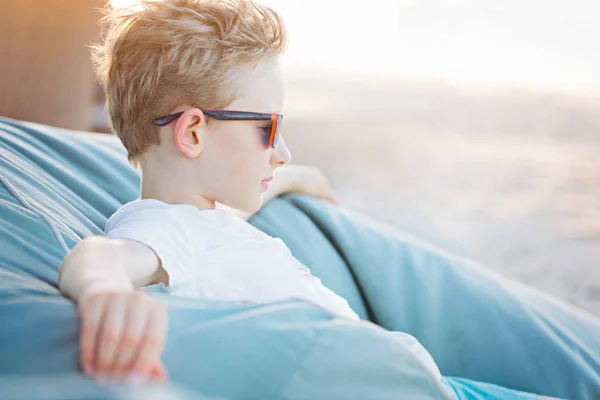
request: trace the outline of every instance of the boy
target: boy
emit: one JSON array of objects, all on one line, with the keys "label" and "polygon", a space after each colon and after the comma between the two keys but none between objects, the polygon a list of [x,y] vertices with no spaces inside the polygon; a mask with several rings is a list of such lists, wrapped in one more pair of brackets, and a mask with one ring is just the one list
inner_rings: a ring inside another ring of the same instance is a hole
[{"label": "boy", "polygon": [[[286,37],[282,21],[273,10],[245,0],[177,0],[160,2],[145,2],[142,9],[110,12],[104,22],[110,25],[104,45],[92,49],[97,71],[107,95],[107,105],[114,130],[128,151],[129,159],[142,169],[141,199],[122,206],[107,222],[106,237],[86,238],[65,257],[60,274],[60,290],[77,302],[82,317],[81,360],[85,373],[101,376],[123,376],[132,373],[161,380],[166,376],[159,359],[167,325],[164,307],[133,288],[164,282],[172,295],[260,303],[295,297],[305,299],[341,318],[359,320],[347,301],[326,288],[291,253],[282,241],[268,236],[235,215],[229,207],[251,214],[258,210],[262,202],[285,191],[293,190],[331,199],[330,188],[317,170],[287,166],[291,157],[280,134],[285,87],[277,58],[285,48]],[[438,377],[439,371],[425,350],[407,335],[407,342]]]}]

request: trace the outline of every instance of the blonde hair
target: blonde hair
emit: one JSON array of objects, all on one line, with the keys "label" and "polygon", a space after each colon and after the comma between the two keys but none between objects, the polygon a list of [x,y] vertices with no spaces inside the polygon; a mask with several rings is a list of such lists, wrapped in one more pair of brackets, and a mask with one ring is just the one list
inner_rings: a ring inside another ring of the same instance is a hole
[{"label": "blonde hair", "polygon": [[286,34],[283,22],[275,11],[250,0],[142,0],[140,8],[114,9],[107,6],[101,24],[105,30],[104,42],[90,47],[96,73],[106,93],[106,102],[112,129],[128,151],[128,160],[133,161],[152,144],[159,144],[158,127],[151,121],[167,114],[174,108],[183,104],[190,104],[201,108],[214,109],[225,108],[237,97],[236,71],[265,59],[279,56],[286,48]]}]

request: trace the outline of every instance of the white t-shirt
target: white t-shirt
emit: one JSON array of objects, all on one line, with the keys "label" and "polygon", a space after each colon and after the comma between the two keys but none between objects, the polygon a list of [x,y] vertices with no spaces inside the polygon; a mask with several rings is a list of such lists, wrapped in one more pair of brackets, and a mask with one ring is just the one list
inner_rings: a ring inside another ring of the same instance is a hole
[{"label": "white t-shirt", "polygon": [[[359,320],[358,316],[351,308],[346,300],[324,286],[318,278],[311,274],[310,270],[294,258],[287,246],[280,239],[271,237],[238,217],[227,207],[211,210],[202,210],[190,205],[180,204],[172,205],[156,200],[147,199],[133,201],[123,206],[108,220],[105,231],[107,238],[133,239],[153,249],[160,259],[163,267],[169,275],[169,290],[172,295],[216,300],[265,303],[294,298],[306,300],[341,318]],[[405,333],[391,332],[413,355],[439,382],[441,375],[433,359],[415,338]]]},{"label": "white t-shirt", "polygon": [[311,274],[310,270],[296,259],[282,240],[269,236],[238,217],[228,208],[202,210],[190,205],[181,204],[173,205],[150,199],[132,201],[120,208],[107,222],[105,233],[107,238],[131,239],[143,243],[155,251],[169,276],[169,291],[174,295],[216,300],[261,303],[273,302],[293,298],[303,299],[323,308],[336,316],[355,320],[359,319],[346,300],[324,286],[318,278]]}]

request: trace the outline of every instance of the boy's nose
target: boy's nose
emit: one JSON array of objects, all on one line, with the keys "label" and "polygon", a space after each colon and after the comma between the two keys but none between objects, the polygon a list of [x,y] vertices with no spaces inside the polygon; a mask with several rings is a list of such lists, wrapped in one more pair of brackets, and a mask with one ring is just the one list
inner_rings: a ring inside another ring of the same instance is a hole
[{"label": "boy's nose", "polygon": [[291,154],[284,141],[281,137],[276,146],[273,150],[271,157],[271,163],[275,165],[275,166],[279,166],[284,165],[290,163],[291,159]]}]

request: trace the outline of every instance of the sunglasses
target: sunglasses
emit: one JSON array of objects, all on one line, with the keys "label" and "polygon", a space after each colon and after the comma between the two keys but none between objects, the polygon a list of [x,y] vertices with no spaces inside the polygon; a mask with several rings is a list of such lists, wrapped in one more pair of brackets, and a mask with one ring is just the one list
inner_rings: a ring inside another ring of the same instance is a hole
[{"label": "sunglasses", "polygon": [[[282,124],[283,116],[282,114],[259,113],[242,111],[220,110],[200,110],[207,116],[217,120],[232,121],[269,121],[270,123],[264,127],[263,144],[267,147],[274,148],[280,140],[280,129]],[[155,119],[153,123],[158,126],[165,126],[181,116],[184,112],[179,112],[177,113]]]}]

